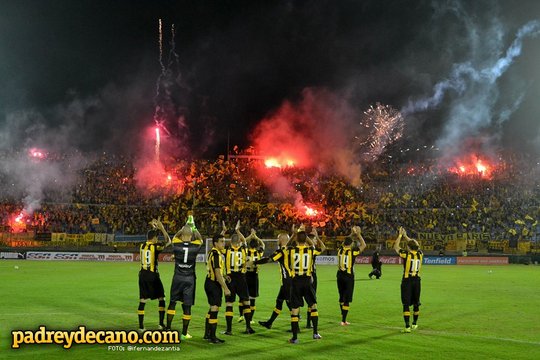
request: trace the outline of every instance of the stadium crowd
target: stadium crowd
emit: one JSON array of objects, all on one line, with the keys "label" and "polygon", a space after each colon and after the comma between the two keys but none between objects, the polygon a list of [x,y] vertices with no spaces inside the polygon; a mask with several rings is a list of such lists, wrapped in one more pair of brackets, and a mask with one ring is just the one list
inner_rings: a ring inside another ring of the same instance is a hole
[{"label": "stadium crowd", "polygon": [[[41,206],[32,213],[26,224],[26,231],[79,233],[102,232],[117,234],[145,234],[148,228],[148,219],[160,217],[171,233],[179,228],[190,210],[194,209],[201,234],[213,234],[220,228],[222,220],[231,223],[238,219],[256,229],[261,236],[273,237],[279,229],[286,229],[292,223],[301,221],[310,222],[326,236],[345,235],[354,224],[362,225],[366,239],[386,239],[394,237],[398,226],[404,226],[414,232],[436,232],[440,233],[473,232],[489,233],[492,239],[506,239],[513,237],[537,241],[540,195],[538,181],[539,166],[522,166],[523,159],[511,159],[512,166],[502,166],[487,179],[479,175],[460,176],[436,166],[436,160],[425,161],[420,165],[400,165],[387,161],[364,169],[359,187],[352,186],[345,178],[313,169],[292,167],[267,169],[259,158],[237,158],[228,160],[222,156],[215,160],[178,161],[175,166],[166,170],[171,178],[164,179],[158,187],[141,189],[134,162],[130,159],[105,154],[80,170],[78,180],[61,201],[57,201],[57,193],[45,193]],[[12,217],[24,208],[23,200],[3,193],[0,206],[0,218],[4,231],[12,231]],[[275,192],[265,179],[278,177],[290,184],[287,194]],[[309,215],[305,213],[305,203],[317,211]]]}]

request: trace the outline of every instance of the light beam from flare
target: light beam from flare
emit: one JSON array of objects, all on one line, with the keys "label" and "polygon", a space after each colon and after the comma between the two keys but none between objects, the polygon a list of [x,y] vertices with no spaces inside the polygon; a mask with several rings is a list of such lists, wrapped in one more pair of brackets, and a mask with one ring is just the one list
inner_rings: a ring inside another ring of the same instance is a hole
[{"label": "light beam from flare", "polygon": [[156,162],[159,162],[160,160],[160,149],[161,143],[160,130],[158,126],[156,126],[155,129],[155,158]]}]

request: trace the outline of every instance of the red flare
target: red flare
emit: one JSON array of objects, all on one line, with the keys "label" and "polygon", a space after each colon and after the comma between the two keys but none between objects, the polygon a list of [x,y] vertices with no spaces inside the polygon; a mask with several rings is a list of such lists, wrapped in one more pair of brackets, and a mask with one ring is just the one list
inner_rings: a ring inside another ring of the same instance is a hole
[{"label": "red flare", "polygon": [[455,166],[448,168],[448,171],[456,174],[460,176],[478,176],[487,179],[492,179],[493,173],[497,168],[497,164],[491,163],[487,159],[479,157],[475,155],[471,155],[465,158],[454,160]]},{"label": "red flare", "polygon": [[25,230],[26,230],[26,226],[25,219],[26,215],[24,211],[19,212],[21,213],[15,214],[14,214],[9,218],[8,222],[13,232],[21,232]]},{"label": "red flare", "polygon": [[305,215],[308,217],[313,217],[317,216],[319,212],[315,209],[308,206],[305,206]]},{"label": "red flare", "polygon": [[37,148],[32,148],[30,149],[29,149],[28,153],[30,157],[36,159],[41,160],[46,158],[46,154],[45,151],[42,150]]},{"label": "red flare", "polygon": [[270,157],[265,159],[264,162],[266,168],[280,168],[291,167],[295,166],[295,161],[291,159]]}]

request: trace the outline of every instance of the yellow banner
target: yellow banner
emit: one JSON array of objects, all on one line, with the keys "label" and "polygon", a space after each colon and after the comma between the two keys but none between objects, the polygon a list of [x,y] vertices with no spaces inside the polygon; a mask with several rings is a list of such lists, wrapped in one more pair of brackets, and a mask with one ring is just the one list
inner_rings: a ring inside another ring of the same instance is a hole
[{"label": "yellow banner", "polygon": [[51,240],[55,242],[60,242],[65,241],[66,233],[52,233],[51,236]]}]

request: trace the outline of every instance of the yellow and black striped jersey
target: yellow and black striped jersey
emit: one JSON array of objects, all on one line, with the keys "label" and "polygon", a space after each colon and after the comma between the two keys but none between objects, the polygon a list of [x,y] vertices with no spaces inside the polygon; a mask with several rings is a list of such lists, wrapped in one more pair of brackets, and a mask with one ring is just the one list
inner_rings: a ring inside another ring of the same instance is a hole
[{"label": "yellow and black striped jersey", "polygon": [[287,279],[292,277],[292,272],[291,272],[289,260],[290,260],[289,255],[289,249],[286,247],[282,247],[282,248],[275,251],[271,256],[272,261],[276,262],[277,260],[279,263],[280,267],[281,279]]},{"label": "yellow and black striped jersey", "polygon": [[140,254],[141,270],[147,270],[153,272],[158,272],[158,257],[159,253],[163,250],[163,246],[159,246],[158,244],[148,241],[140,245]]},{"label": "yellow and black striped jersey", "polygon": [[235,247],[231,246],[226,248],[225,253],[225,264],[226,274],[230,274],[233,272],[239,272],[244,273],[246,272],[246,268],[247,250],[245,246]]},{"label": "yellow and black striped jersey", "polygon": [[399,252],[399,256],[404,259],[404,269],[403,278],[409,278],[420,277],[420,270],[422,265],[423,257],[423,252],[420,250],[413,250],[409,251],[401,249]]},{"label": "yellow and black striped jersey", "polygon": [[256,261],[262,258],[263,256],[263,252],[261,248],[248,248],[247,251],[246,272],[253,272],[258,273],[259,269],[259,265],[252,264]]},{"label": "yellow and black striped jersey", "polygon": [[213,281],[217,281],[216,271],[219,271],[223,276],[224,272],[224,257],[220,251],[216,248],[212,248],[208,255],[207,262],[207,266],[208,278]]},{"label": "yellow and black striped jersey", "polygon": [[298,245],[289,249],[290,269],[293,277],[298,276],[311,276],[313,269],[313,263],[315,260],[315,256],[319,255],[322,253],[313,247],[306,245]]},{"label": "yellow and black striped jersey", "polygon": [[354,249],[350,247],[345,247],[341,246],[338,250],[337,256],[338,260],[338,267],[339,271],[343,271],[349,274],[354,274],[353,268],[355,263],[355,259],[360,253],[359,249]]}]

